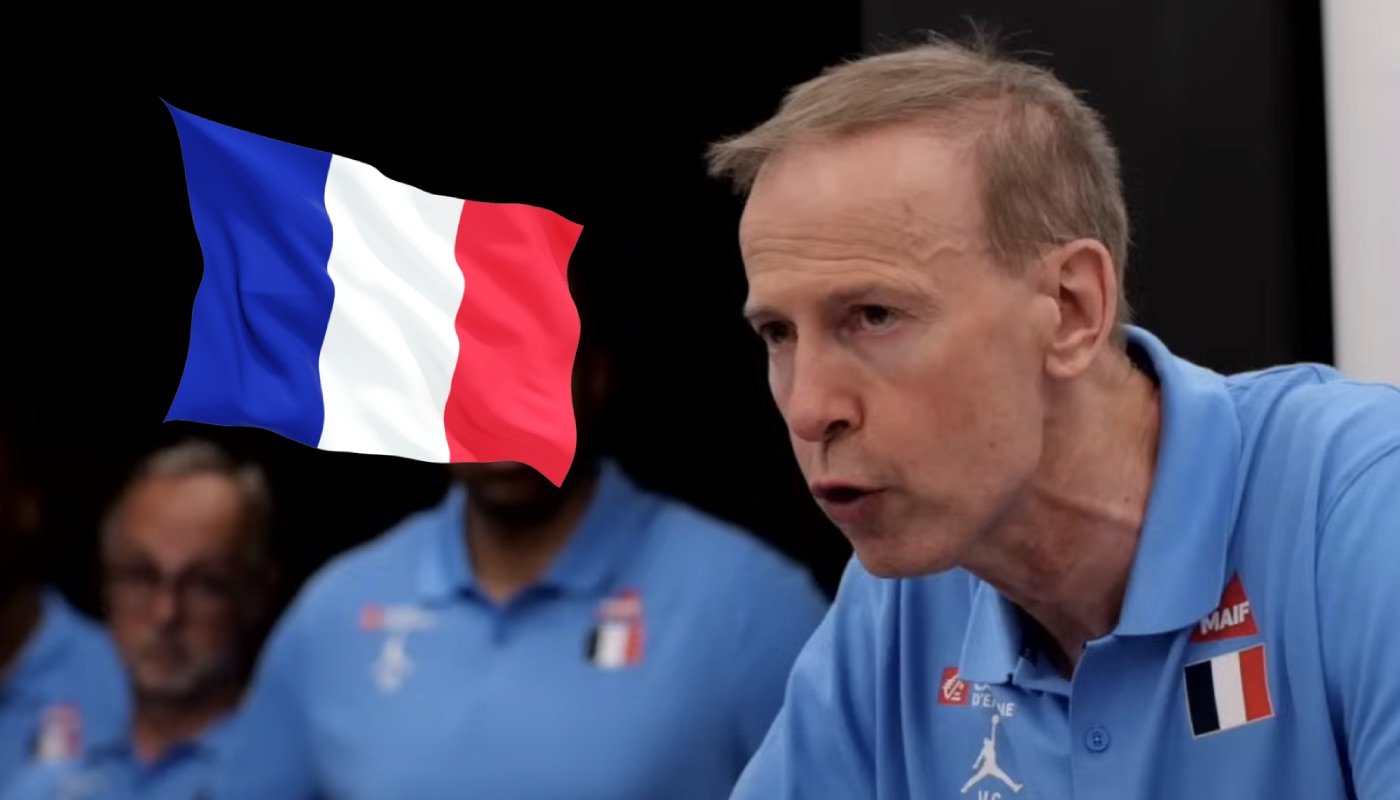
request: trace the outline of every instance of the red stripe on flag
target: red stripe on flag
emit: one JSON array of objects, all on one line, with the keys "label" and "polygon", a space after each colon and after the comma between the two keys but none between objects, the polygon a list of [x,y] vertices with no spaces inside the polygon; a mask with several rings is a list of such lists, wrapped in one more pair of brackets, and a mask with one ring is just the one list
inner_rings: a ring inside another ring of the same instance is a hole
[{"label": "red stripe on flag", "polygon": [[1253,721],[1271,716],[1272,710],[1268,685],[1264,646],[1259,645],[1239,652],[1239,659],[1244,699],[1246,721]]},{"label": "red stripe on flag", "polygon": [[643,626],[641,620],[637,620],[628,625],[629,633],[625,658],[625,662],[629,665],[636,665],[641,662],[643,645]]},{"label": "red stripe on flag", "polygon": [[452,462],[514,461],[529,465],[559,486],[573,461],[577,441],[572,396],[572,373],[581,324],[567,282],[567,264],[583,228],[548,210],[526,205],[465,201],[455,241],[455,257],[466,281],[456,320],[460,349],[443,418]]}]

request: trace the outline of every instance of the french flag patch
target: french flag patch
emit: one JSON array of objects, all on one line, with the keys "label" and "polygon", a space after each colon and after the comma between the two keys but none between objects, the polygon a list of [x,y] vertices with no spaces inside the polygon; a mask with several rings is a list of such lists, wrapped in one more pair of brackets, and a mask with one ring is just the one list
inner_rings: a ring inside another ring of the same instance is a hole
[{"label": "french flag patch", "polygon": [[595,666],[604,669],[617,669],[636,666],[641,662],[643,643],[643,620],[640,594],[634,590],[628,589],[604,600],[600,606],[598,624],[589,637],[586,652],[587,660]]},{"label": "french flag patch", "polygon": [[1235,728],[1274,716],[1268,684],[1264,644],[1260,644],[1188,665],[1184,671],[1186,693],[1193,735],[1199,737]]},{"label": "french flag patch", "polygon": [[34,743],[33,757],[36,762],[42,764],[49,764],[69,761],[81,755],[83,747],[83,728],[81,712],[76,705],[61,703],[46,707],[41,713],[39,730]]}]

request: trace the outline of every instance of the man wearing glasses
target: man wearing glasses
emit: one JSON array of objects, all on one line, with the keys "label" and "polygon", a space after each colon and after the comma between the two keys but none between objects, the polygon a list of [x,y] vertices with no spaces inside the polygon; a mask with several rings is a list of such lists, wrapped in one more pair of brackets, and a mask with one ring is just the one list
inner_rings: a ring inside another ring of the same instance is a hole
[{"label": "man wearing glasses", "polygon": [[257,467],[238,463],[209,442],[189,441],[158,452],[142,463],[108,513],[102,533],[102,561],[108,626],[130,678],[134,706],[130,731],[111,741],[94,741],[82,759],[67,764],[29,769],[9,789],[3,800],[59,800],[134,798],[195,800],[207,796],[206,783],[231,726],[248,674],[268,596],[265,545],[270,503],[265,479]]}]

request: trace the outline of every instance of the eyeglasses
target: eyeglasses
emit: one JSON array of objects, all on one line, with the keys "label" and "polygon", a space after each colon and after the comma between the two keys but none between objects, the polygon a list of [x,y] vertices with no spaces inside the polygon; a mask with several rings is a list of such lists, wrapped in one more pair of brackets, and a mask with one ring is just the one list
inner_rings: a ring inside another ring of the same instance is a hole
[{"label": "eyeglasses", "polygon": [[224,611],[236,598],[239,582],[231,575],[204,568],[196,568],[171,576],[165,575],[151,563],[112,564],[106,568],[104,576],[108,592],[109,601],[116,609],[127,610],[148,608],[157,595],[168,587],[185,609],[194,614]]}]

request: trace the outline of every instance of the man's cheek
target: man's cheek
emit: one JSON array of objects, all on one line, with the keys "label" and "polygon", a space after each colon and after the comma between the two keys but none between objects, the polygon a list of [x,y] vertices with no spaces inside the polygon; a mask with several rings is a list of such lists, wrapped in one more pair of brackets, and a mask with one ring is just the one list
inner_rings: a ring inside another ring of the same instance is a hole
[{"label": "man's cheek", "polygon": [[771,355],[768,367],[768,380],[770,391],[779,410],[785,418],[790,389],[790,371],[785,364],[781,362]]},{"label": "man's cheek", "polygon": [[789,437],[798,466],[803,475],[808,478],[812,477],[815,455],[812,443],[802,440],[794,434]]}]

